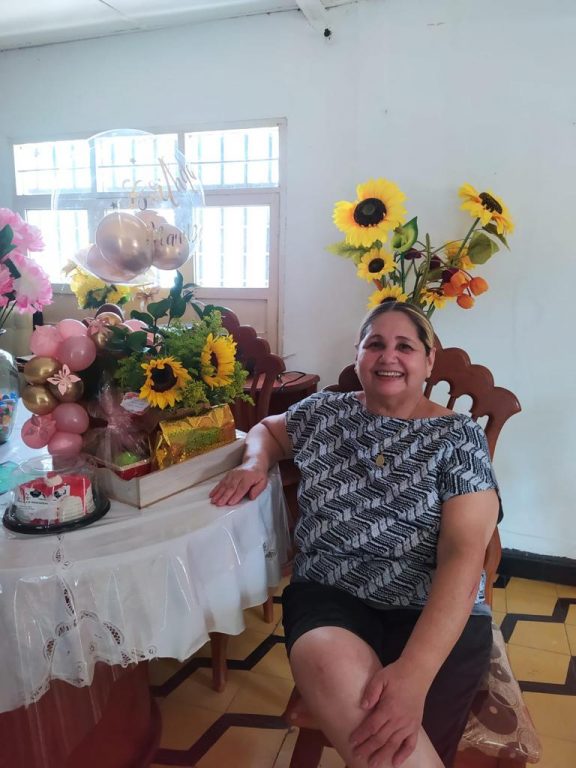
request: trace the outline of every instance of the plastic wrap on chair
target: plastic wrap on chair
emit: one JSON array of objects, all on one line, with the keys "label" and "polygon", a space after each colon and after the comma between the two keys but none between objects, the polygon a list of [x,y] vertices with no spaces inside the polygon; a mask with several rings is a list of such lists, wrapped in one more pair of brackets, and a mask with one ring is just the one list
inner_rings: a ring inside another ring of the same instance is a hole
[{"label": "plastic wrap on chair", "polygon": [[459,746],[460,750],[472,748],[491,756],[534,763],[539,761],[541,754],[541,746],[529,713],[523,700],[519,686],[515,679],[506,653],[505,642],[499,628],[493,623],[493,644],[489,670],[475,699],[465,732]]}]

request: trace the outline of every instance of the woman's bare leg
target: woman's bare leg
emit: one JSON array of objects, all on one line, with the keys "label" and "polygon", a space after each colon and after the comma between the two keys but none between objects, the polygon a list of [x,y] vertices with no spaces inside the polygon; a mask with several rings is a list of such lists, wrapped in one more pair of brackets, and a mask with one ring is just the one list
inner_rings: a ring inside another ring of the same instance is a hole
[{"label": "woman's bare leg", "polygon": [[[368,712],[360,707],[361,697],[368,682],[382,665],[370,646],[350,631],[336,627],[321,627],[307,632],[294,643],[290,656],[290,662],[296,685],[310,711],[318,721],[323,731],[345,762],[348,768],[366,768],[367,760],[354,756],[350,744],[350,735],[366,716]],[[442,763],[425,733],[421,727],[415,752],[403,763],[403,768],[443,768]],[[390,762],[377,767],[390,768]]]}]

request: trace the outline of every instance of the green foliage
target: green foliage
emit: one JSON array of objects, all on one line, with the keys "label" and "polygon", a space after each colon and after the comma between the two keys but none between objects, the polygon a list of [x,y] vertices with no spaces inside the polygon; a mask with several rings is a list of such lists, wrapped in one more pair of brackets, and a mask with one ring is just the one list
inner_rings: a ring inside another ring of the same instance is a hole
[{"label": "green foliage", "polygon": [[357,266],[362,258],[371,248],[358,247],[350,245],[344,240],[340,242],[327,246],[327,250],[332,253],[352,260]]},{"label": "green foliage", "polygon": [[[111,334],[105,348],[115,359],[114,378],[122,388],[128,391],[139,391],[145,382],[147,376],[141,365],[154,358],[171,357],[180,362],[192,378],[181,390],[177,408],[187,408],[199,413],[209,406],[229,403],[238,398],[250,401],[243,393],[243,386],[248,374],[237,360],[229,385],[219,387],[210,387],[203,381],[201,357],[209,335],[216,337],[229,334],[222,326],[220,308],[210,305],[203,307],[192,302],[191,284],[184,284],[181,275],[178,271],[174,286],[166,299],[148,305],[148,312],[131,311],[131,317],[145,323],[147,328],[132,333],[116,325],[110,328]],[[191,324],[183,324],[180,319],[189,303],[201,319]],[[158,320],[167,316],[169,322],[159,325]],[[155,341],[149,345],[150,333]]]},{"label": "green foliage", "polygon": [[399,254],[406,252],[414,245],[418,237],[417,217],[415,217],[402,226],[395,228],[391,241],[391,246],[394,251]]},{"label": "green foliage", "polygon": [[468,246],[468,255],[472,263],[477,265],[486,263],[499,249],[499,246],[490,238],[482,232],[476,230],[471,237]]},{"label": "green foliage", "polygon": [[12,229],[9,225],[5,225],[0,231],[0,260],[9,253],[17,247],[12,244],[14,234]]}]

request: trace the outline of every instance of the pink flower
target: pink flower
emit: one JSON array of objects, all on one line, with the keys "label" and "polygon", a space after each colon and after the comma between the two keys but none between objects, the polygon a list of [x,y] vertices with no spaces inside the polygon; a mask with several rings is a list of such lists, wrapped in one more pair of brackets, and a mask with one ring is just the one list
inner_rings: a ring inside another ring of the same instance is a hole
[{"label": "pink flower", "polygon": [[0,294],[3,299],[6,299],[6,304],[8,300],[6,295],[12,292],[14,288],[13,279],[8,268],[4,265],[0,263]]},{"label": "pink flower", "polygon": [[16,295],[15,303],[20,312],[33,312],[41,310],[52,301],[52,288],[49,277],[41,267],[31,259],[17,252],[13,252],[8,255],[20,274],[20,277],[14,280],[14,288]]},{"label": "pink flower", "polygon": [[7,225],[11,227],[13,231],[13,238],[12,242],[16,247],[16,252],[25,254],[27,250],[34,251],[41,251],[44,247],[42,236],[38,228],[25,222],[18,213],[14,212],[7,208],[0,208],[0,229]]}]

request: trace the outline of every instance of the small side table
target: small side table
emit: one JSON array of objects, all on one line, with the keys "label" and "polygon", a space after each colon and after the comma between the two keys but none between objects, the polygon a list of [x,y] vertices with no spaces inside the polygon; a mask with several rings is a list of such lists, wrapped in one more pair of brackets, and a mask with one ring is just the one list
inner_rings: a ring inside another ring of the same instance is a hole
[{"label": "small side table", "polygon": [[289,406],[316,392],[318,383],[320,378],[317,374],[311,374],[294,371],[289,371],[279,375],[277,380],[274,385],[271,397],[269,414],[279,414],[285,412]]}]

